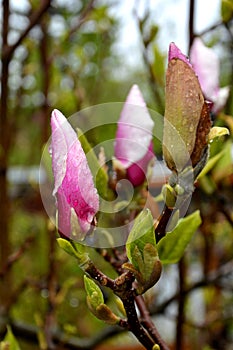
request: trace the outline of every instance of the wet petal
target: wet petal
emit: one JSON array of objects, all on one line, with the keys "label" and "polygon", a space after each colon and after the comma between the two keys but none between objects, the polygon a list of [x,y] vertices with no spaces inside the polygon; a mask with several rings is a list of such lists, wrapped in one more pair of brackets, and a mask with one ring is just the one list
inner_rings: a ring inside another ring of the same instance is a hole
[{"label": "wet petal", "polygon": [[81,145],[74,130],[63,115],[59,111],[55,110],[52,114],[51,122],[52,130],[52,164],[55,183],[55,187],[53,193],[57,194],[58,210],[60,209],[60,213],[58,213],[59,230],[64,230],[63,234],[67,235],[69,228],[70,212],[72,207],[74,209],[77,215],[81,230],[86,233],[89,230],[94,217],[99,208],[99,198],[96,190],[94,186],[92,175],[88,165],[86,157]]},{"label": "wet petal", "polygon": [[152,132],[154,124],[153,120],[151,118],[142,95],[137,85],[133,85],[128,95],[125,103],[122,110],[120,118],[118,122],[118,126],[116,135],[115,152],[115,157],[120,160],[124,167],[127,168],[131,165],[139,160],[145,156],[146,150],[149,146],[152,138]]},{"label": "wet petal", "polygon": [[141,159],[136,163],[132,164],[127,170],[127,177],[134,186],[138,186],[142,184],[144,182],[146,175],[148,167],[148,165],[153,158],[154,158],[153,147],[153,143],[151,142],[147,152],[142,159]]}]

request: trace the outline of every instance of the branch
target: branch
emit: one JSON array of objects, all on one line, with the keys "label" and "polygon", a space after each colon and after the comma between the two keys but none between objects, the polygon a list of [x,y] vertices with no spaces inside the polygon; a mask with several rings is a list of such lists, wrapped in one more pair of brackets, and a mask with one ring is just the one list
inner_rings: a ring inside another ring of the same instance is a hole
[{"label": "branch", "polygon": [[151,42],[146,38],[145,37],[143,32],[144,26],[149,17],[149,10],[148,8],[143,19],[140,19],[138,15],[137,10],[136,4],[135,3],[135,7],[133,10],[133,14],[136,20],[137,25],[139,31],[141,35],[143,47],[143,59],[148,72],[149,82],[150,85],[154,95],[157,105],[157,109],[162,113],[163,113],[164,107],[164,103],[161,96],[159,89],[159,85],[158,80],[154,73],[152,64],[151,63],[149,57],[149,52],[148,47]]},{"label": "branch", "polygon": [[151,319],[149,312],[145,304],[145,302],[143,296],[137,296],[136,299],[136,303],[138,308],[140,312],[142,325],[147,329],[150,335],[155,342],[160,346],[161,350],[169,350],[168,346],[166,344],[161,337],[156,328],[154,324]]},{"label": "branch", "polygon": [[79,29],[86,20],[89,14],[93,8],[94,4],[96,0],[90,0],[88,3],[86,8],[84,9],[79,18],[78,23],[71,28],[66,38],[66,40],[69,40],[72,35]]},{"label": "branch", "polygon": [[[107,326],[101,331],[92,337],[84,338],[72,337],[68,337],[66,333],[65,333],[60,330],[53,331],[52,334],[53,340],[56,345],[56,350],[66,350],[64,349],[71,350],[91,350],[101,343],[103,341],[125,331],[125,330],[119,327],[115,326]],[[13,334],[18,338],[23,339],[27,342],[31,343],[38,344],[38,337],[39,329],[38,327],[27,324],[20,322],[12,321],[8,324],[10,324]],[[6,331],[0,323],[0,336]]]},{"label": "branch", "polygon": [[165,204],[165,206],[159,218],[158,219],[158,224],[155,229],[156,244],[157,243],[166,235],[166,228],[169,221],[173,212],[173,210],[172,208],[168,208]]},{"label": "branch", "polygon": [[189,52],[194,38],[195,37],[194,32],[194,26],[195,10],[195,0],[190,0],[189,7]]},{"label": "branch", "polygon": [[[223,265],[218,268],[217,271],[211,271],[206,277],[187,287],[183,290],[183,294],[186,295],[190,293],[196,289],[204,287],[207,287],[211,285],[215,285],[219,287],[221,287],[221,286],[218,282],[224,277],[232,273],[233,269],[233,260],[230,260],[230,261]],[[163,313],[166,308],[173,302],[177,300],[179,296],[179,292],[178,292],[168,299],[161,304],[152,308],[151,309],[151,313],[154,314],[159,314]],[[232,289],[231,286],[230,289]]]},{"label": "branch", "polygon": [[3,46],[2,59],[5,60],[10,60],[13,54],[17,47],[21,44],[24,39],[35,25],[39,22],[44,13],[47,11],[50,6],[51,2],[51,0],[41,0],[39,9],[37,11],[33,12],[30,18],[30,22],[28,26],[21,35],[16,42],[12,45],[8,45],[4,47]]},{"label": "branch", "polygon": [[209,27],[208,27],[196,35],[198,36],[202,36],[206,34],[211,31],[215,30],[216,29],[220,26],[224,24],[225,23],[221,20],[217,22]]},{"label": "branch", "polygon": [[5,264],[0,272],[0,278],[3,278],[6,273],[9,272],[10,268],[12,267],[14,263],[18,261],[24,253],[29,247],[34,240],[35,237],[33,236],[29,236],[31,237],[26,238],[22,245],[20,246],[18,250],[17,250],[9,256]]}]

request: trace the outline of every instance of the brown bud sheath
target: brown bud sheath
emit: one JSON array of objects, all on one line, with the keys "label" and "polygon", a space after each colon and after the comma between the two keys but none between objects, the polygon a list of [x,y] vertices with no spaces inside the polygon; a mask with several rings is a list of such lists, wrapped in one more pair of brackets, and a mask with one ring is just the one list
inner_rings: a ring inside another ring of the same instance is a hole
[{"label": "brown bud sheath", "polygon": [[166,96],[163,143],[163,153],[168,167],[172,170],[178,172],[182,171],[191,159],[193,168],[200,160],[207,143],[207,139],[210,128],[210,119],[208,106],[204,99],[198,79],[195,73],[187,59],[183,59],[181,52],[178,58],[173,58],[169,61],[166,77]]}]

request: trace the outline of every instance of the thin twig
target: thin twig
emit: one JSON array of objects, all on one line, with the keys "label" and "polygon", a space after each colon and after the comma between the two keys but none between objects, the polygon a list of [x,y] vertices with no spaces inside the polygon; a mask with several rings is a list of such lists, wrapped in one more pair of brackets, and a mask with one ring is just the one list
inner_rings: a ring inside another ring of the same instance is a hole
[{"label": "thin twig", "polygon": [[194,38],[195,37],[194,30],[194,26],[195,10],[195,0],[190,0],[189,5],[189,52]]},{"label": "thin twig", "polygon": [[9,256],[7,260],[5,265],[0,272],[0,278],[3,278],[4,275],[9,272],[10,268],[11,269],[15,262],[17,262],[29,247],[34,240],[36,238],[33,236],[29,236],[31,237],[26,238],[22,245],[14,252]]},{"label": "thin twig", "polygon": [[[220,287],[221,289],[221,284],[220,286],[219,282],[222,278],[232,273],[233,269],[233,261],[231,260],[225,264],[221,266],[215,271],[211,271],[208,275],[191,285],[186,287],[183,291],[183,295],[187,295],[195,290],[199,288],[207,287],[211,285],[215,285],[219,288]],[[173,302],[177,300],[179,296],[179,291],[172,296],[168,299],[159,305],[154,308],[151,307],[150,312],[153,314],[164,313],[164,310]]]}]

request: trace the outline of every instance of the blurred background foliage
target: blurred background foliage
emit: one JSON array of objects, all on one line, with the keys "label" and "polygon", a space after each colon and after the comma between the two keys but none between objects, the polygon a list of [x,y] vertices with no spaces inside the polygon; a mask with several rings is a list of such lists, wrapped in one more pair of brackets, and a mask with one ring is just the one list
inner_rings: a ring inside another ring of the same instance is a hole
[{"label": "blurred background foliage", "polygon": [[[22,6],[17,6],[21,2],[3,0],[1,11],[2,56],[1,73],[1,144],[0,150],[1,162],[0,235],[1,255],[0,278],[0,334],[4,337],[6,324],[10,324],[21,349],[87,349],[91,349],[120,330],[106,326],[91,315],[87,308],[81,272],[73,259],[57,248],[55,228],[49,221],[41,202],[38,181],[38,170],[43,146],[50,136],[50,113],[53,108],[59,108],[67,117],[88,106],[106,102],[124,101],[131,85],[136,82],[142,91],[149,107],[163,114],[166,55],[158,45],[157,34],[164,29],[158,26],[155,18],[151,18],[149,8],[142,17],[135,12],[135,18],[141,38],[141,59],[145,65],[128,66],[122,53],[117,51],[115,46],[121,24],[115,13],[117,7],[115,1],[85,0],[24,1]],[[148,293],[147,298],[150,311],[154,313],[157,326],[161,324],[162,334],[177,350],[188,349],[220,349],[232,350],[233,336],[233,293],[232,259],[233,255],[233,197],[232,144],[230,138],[222,139],[212,143],[211,157],[220,149],[224,151],[213,167],[198,183],[191,205],[190,210],[197,208],[201,210],[203,223],[186,255],[178,265],[167,267],[157,289]],[[223,1],[222,22],[200,34],[206,43],[217,48],[221,59],[221,85],[233,85],[233,60],[232,1]],[[215,124],[227,126],[233,132],[233,95],[232,90],[224,111],[215,120]],[[94,251],[94,258],[111,276],[114,272]],[[118,336],[112,344],[133,343],[132,336]],[[106,298],[112,303],[112,297],[106,290]]]}]

